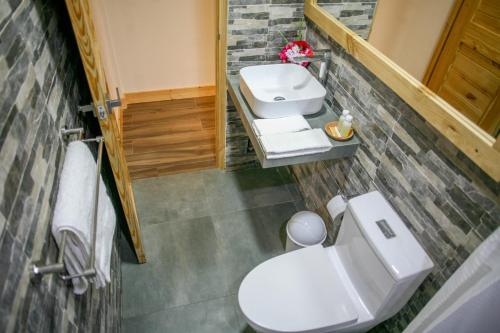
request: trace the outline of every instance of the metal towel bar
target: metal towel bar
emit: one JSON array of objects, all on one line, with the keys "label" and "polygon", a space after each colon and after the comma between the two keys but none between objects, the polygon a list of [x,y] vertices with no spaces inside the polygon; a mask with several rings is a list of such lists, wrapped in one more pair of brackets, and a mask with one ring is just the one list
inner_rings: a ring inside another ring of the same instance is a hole
[{"label": "metal towel bar", "polygon": [[[60,132],[63,139],[67,139],[72,135],[78,135],[78,140],[82,142],[97,142],[98,146],[96,172],[96,183],[93,202],[92,239],[92,245],[89,260],[87,264],[87,268],[81,273],[73,275],[66,275],[60,274],[60,277],[64,280],[80,277],[93,276],[96,274],[95,266],[95,259],[98,211],[100,183],[100,179],[104,138],[101,136],[89,139],[83,139],[83,128],[68,129],[62,128]],[[63,260],[67,239],[67,231],[63,231],[59,251],[57,262],[52,264],[44,265],[43,266],[38,263],[33,263],[31,266],[31,276],[32,280],[40,279],[44,274],[61,273],[65,271]]]}]

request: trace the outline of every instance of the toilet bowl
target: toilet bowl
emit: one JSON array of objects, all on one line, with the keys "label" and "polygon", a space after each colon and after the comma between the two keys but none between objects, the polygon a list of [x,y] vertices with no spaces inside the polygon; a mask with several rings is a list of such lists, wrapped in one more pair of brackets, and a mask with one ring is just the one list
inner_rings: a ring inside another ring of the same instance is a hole
[{"label": "toilet bowl", "polygon": [[378,191],[352,198],[348,203],[335,245],[324,248],[320,244],[284,254],[265,261],[256,267],[243,279],[238,292],[238,300],[240,308],[249,325],[259,332],[361,332],[366,331],[397,313],[405,304],[432,269],[433,263],[396,213]]}]

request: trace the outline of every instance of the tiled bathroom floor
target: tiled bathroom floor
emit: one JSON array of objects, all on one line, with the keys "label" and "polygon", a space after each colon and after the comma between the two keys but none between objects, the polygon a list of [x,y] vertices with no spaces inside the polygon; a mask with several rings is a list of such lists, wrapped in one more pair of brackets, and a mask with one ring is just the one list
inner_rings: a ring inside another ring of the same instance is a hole
[{"label": "tiled bathroom floor", "polygon": [[247,325],[238,308],[237,299],[238,287],[243,277],[256,265],[284,251],[285,224],[289,217],[302,208],[302,203],[292,179],[283,169],[258,169],[232,173],[212,170],[147,179],[134,182],[134,188],[147,259],[147,263],[142,265],[135,264],[129,245],[121,246],[122,256],[122,328],[124,332],[194,332],[254,332]]}]

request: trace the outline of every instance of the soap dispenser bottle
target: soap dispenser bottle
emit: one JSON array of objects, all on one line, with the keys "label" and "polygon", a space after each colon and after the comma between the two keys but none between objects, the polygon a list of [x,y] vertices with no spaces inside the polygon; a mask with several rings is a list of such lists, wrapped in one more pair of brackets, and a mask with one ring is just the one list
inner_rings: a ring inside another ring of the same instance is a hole
[{"label": "soap dispenser bottle", "polygon": [[352,122],[353,118],[350,114],[346,115],[344,120],[340,123],[339,130],[341,136],[343,137],[347,137],[352,127]]},{"label": "soap dispenser bottle", "polygon": [[350,111],[346,109],[345,108],[342,112],[342,114],[339,119],[338,124],[339,130],[342,126],[343,121],[345,121],[346,116],[350,114]]}]

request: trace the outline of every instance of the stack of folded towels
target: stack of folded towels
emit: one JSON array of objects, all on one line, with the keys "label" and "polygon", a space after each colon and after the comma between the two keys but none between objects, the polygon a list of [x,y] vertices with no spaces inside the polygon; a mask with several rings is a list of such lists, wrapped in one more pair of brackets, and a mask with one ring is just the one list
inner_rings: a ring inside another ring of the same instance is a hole
[{"label": "stack of folded towels", "polygon": [[[52,233],[58,245],[61,245],[63,231],[67,233],[67,240],[64,255],[64,263],[69,275],[82,274],[88,267],[93,240],[93,230],[94,198],[96,183],[96,163],[91,152],[85,143],[78,141],[70,143],[67,150],[62,171],[52,225]],[[95,260],[92,264],[96,271],[96,276],[89,279],[85,277],[72,278],[74,293],[79,295],[86,292],[89,280],[95,283],[96,288],[104,288],[110,281],[110,264],[116,220],[114,208],[101,176],[100,179],[98,205],[98,216],[96,234]]]},{"label": "stack of folded towels", "polygon": [[253,121],[252,126],[258,137],[267,159],[275,159],[320,153],[328,151],[333,147],[330,141],[323,131],[320,128],[312,129],[307,121],[301,116],[291,116],[287,117],[274,119],[257,119]]}]

